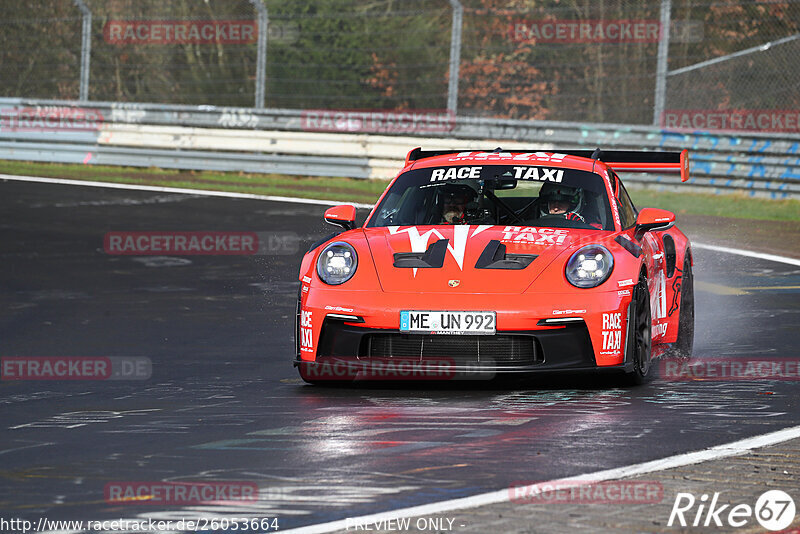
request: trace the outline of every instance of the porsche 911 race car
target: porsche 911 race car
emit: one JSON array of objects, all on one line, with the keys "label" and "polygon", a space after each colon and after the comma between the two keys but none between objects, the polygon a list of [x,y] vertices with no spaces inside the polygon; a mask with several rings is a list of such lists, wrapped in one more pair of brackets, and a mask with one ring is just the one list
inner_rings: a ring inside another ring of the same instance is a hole
[{"label": "porsche 911 race car", "polygon": [[688,152],[576,151],[423,151],[416,147],[360,228],[355,228],[355,207],[346,204],[326,210],[324,220],[343,229],[313,245],[302,259],[297,309],[295,365],[306,382],[361,379],[445,379],[554,371],[618,371],[637,384],[652,378],[655,358],[670,353],[687,357],[691,354],[694,329],[692,255],[688,238],[674,226],[675,214],[655,208],[636,209],[616,171],[653,172],[680,172],[683,182],[688,178]]}]

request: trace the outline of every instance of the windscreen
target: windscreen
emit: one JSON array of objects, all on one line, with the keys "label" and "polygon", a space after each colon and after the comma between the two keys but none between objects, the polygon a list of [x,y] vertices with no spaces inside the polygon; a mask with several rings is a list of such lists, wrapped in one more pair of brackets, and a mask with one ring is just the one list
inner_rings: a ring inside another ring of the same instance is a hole
[{"label": "windscreen", "polygon": [[548,227],[613,230],[614,226],[603,180],[598,174],[579,170],[527,165],[468,165],[424,168],[409,171],[399,176],[377,207],[368,223],[367,227],[464,224],[517,225]]}]

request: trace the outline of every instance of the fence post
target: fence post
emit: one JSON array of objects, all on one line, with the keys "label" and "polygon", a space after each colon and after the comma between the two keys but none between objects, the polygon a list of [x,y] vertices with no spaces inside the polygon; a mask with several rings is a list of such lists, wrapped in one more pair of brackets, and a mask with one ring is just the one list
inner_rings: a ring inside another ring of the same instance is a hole
[{"label": "fence post", "polygon": [[258,26],[256,86],[255,95],[255,108],[263,109],[265,105],[266,64],[268,25],[268,13],[266,7],[261,0],[250,0],[250,2],[255,8],[257,12]]},{"label": "fence post", "polygon": [[92,15],[90,10],[83,0],[74,0],[74,4],[81,10],[82,14],[81,58],[80,79],[79,100],[84,102],[88,100],[89,77],[90,65],[91,43],[91,33]]},{"label": "fence post", "polygon": [[662,116],[665,108],[666,88],[666,81],[668,65],[668,52],[670,36],[671,0],[661,0],[660,17],[660,36],[657,54],[657,64],[654,103],[653,126],[660,126]]},{"label": "fence post", "polygon": [[459,74],[463,8],[459,0],[449,0],[453,10],[449,67],[449,79],[447,105],[448,113],[455,117],[457,110],[458,90]]}]

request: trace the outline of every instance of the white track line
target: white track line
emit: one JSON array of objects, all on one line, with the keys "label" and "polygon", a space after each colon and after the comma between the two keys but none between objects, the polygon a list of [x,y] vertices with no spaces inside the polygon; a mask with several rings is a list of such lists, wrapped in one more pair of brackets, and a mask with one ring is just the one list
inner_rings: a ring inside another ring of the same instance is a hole
[{"label": "white track line", "polygon": [[[586,474],[570,478],[539,483],[518,489],[528,496],[538,488],[548,485],[558,484],[564,488],[588,482],[599,482],[650,473],[746,453],[753,449],[776,444],[800,437],[800,425],[778,431],[698,451],[673,456],[648,462]],[[390,519],[427,515],[509,501],[511,492],[507,489],[462,498],[375,514],[292,529],[284,532],[303,534],[325,533],[346,528],[355,524],[363,524]],[[290,202],[319,205],[335,205],[340,201],[308,199],[238,193],[88,181],[84,181],[0,174],[0,179],[22,181],[161,192]],[[693,247],[800,266],[800,260],[786,257],[738,249],[703,244],[694,242]],[[355,207],[370,208],[374,205],[353,203]]]},{"label": "white track line", "polygon": [[[315,199],[307,199],[290,197],[214,191],[164,187],[77,180],[59,179],[53,178],[0,174],[0,179],[9,180],[81,186],[162,192],[195,195],[263,200],[299,203],[317,205],[335,205],[343,203],[342,201]],[[800,267],[800,260],[782,256],[761,253],[745,250],[704,244],[693,242],[692,246],[696,248],[716,251],[788,264]],[[359,203],[349,203],[358,208],[372,208],[373,204]]]},{"label": "white track line", "polygon": [[800,259],[796,259],[787,257],[744,250],[726,247],[710,245],[693,242],[691,244],[692,248],[696,248],[709,250],[743,256],[767,260],[796,266],[800,266]]},{"label": "white track line", "polygon": [[[539,483],[517,489],[519,495],[532,495],[535,491],[558,484],[561,489],[576,486],[584,483],[599,482],[652,473],[678,467],[744,454],[754,449],[776,444],[800,437],[800,425],[770,433],[706,449],[633,465],[590,473],[574,477]],[[510,501],[511,491],[506,489],[458,499],[445,501],[353,518],[291,529],[282,532],[298,534],[312,534],[325,533],[365,524],[400,518],[440,514],[444,512],[506,502]]]},{"label": "white track line", "polygon": [[92,181],[60,179],[53,178],[0,174],[0,180],[8,180],[93,187],[99,187],[117,189],[149,191],[206,196],[250,199],[289,202],[317,205],[336,205],[345,203],[350,204],[358,208],[372,208],[374,204],[357,203],[334,200],[312,199],[251,194],[243,193],[167,187],[126,184]]}]

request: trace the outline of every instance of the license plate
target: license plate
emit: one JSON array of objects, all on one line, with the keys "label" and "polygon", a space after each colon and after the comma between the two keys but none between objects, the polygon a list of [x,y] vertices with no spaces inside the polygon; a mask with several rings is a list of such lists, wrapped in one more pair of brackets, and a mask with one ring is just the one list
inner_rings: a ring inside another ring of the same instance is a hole
[{"label": "license plate", "polygon": [[492,311],[400,311],[400,331],[412,333],[445,334],[477,334],[492,335],[496,333],[496,312]]}]

